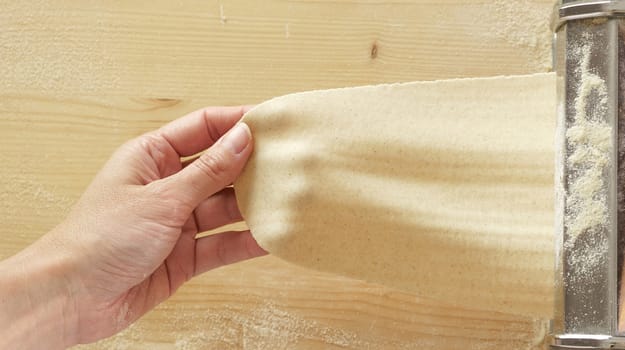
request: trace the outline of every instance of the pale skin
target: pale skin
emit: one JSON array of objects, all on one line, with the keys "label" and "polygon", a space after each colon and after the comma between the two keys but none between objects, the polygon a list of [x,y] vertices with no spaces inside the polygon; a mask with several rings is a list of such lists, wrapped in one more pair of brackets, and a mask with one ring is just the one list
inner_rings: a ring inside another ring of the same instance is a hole
[{"label": "pale skin", "polygon": [[[249,107],[213,107],[194,112],[156,130],[129,141],[120,147],[101,170],[65,219],[58,226],[22,251],[0,263],[0,348],[41,349],[63,349],[76,344],[93,342],[119,332],[173,294],[180,286],[193,277],[214,268],[266,254],[256,243],[249,231],[224,233],[197,238],[196,234],[242,220],[231,185],[242,170],[253,149],[252,137],[248,127],[239,121]],[[199,157],[186,161],[180,159],[202,153]]]}]

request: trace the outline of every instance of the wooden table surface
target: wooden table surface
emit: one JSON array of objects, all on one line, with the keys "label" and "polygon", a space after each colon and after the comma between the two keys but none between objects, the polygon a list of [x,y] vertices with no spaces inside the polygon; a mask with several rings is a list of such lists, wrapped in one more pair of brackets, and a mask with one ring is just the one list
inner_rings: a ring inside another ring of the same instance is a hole
[{"label": "wooden table surface", "polygon": [[[17,252],[58,223],[112,151],[124,141],[202,106],[256,103],[280,94],[305,90],[388,82],[540,72],[550,70],[550,37],[546,26],[552,5],[552,0],[386,0],[142,1],[0,0],[0,219],[0,259]],[[436,302],[435,296],[418,296],[367,283],[301,269],[269,256],[212,271],[188,283],[173,297],[119,336],[83,348],[92,349],[443,349],[517,349],[538,347],[544,336],[546,320],[448,306]]]}]

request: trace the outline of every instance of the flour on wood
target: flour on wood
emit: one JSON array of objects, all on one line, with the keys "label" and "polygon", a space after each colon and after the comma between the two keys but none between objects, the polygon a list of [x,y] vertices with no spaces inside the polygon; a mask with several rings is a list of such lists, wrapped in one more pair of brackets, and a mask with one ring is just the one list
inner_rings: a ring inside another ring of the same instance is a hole
[{"label": "flour on wood", "polygon": [[549,25],[553,4],[528,0],[513,1],[503,0],[489,0],[475,14],[480,16],[477,22],[487,27],[481,32],[475,32],[476,37],[483,38],[485,44],[492,44],[493,39],[503,40],[517,48],[531,52],[527,64],[534,71],[547,71],[551,69],[552,63],[552,32]]}]

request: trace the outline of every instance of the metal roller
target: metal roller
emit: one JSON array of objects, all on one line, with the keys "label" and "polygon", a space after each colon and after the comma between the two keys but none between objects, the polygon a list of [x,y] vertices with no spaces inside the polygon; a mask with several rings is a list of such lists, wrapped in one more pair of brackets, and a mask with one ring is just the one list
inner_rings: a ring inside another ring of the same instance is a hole
[{"label": "metal roller", "polygon": [[625,195],[625,146],[625,112],[623,108],[625,79],[625,1],[562,1],[555,6],[552,22],[554,34],[554,65],[557,76],[558,110],[558,130],[556,138],[556,284],[556,302],[552,327],[551,349],[625,349],[625,318],[621,311],[623,289],[622,285],[624,240],[621,227],[625,227]]}]

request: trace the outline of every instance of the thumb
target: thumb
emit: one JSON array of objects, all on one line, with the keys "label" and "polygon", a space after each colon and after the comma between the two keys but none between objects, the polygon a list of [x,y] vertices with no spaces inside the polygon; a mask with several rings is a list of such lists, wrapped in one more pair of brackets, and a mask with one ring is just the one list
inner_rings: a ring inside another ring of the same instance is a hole
[{"label": "thumb", "polygon": [[176,191],[186,199],[195,207],[206,198],[216,193],[233,182],[242,170],[252,151],[251,133],[249,128],[244,122],[239,122],[224,135],[203,154],[197,159],[172,177],[173,185]]}]

